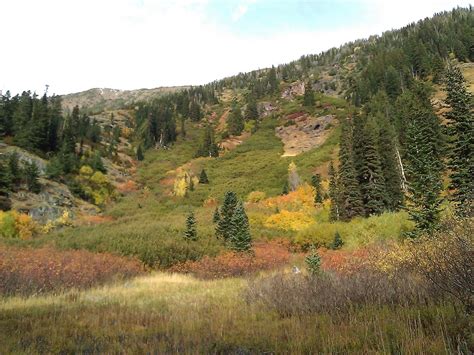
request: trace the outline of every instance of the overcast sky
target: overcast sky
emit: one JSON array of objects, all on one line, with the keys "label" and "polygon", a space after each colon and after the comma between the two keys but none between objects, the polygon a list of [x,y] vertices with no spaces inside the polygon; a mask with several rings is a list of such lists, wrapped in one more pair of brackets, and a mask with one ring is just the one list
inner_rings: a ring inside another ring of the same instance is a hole
[{"label": "overcast sky", "polygon": [[303,54],[317,53],[343,43],[404,25],[443,10],[449,10],[457,6],[468,6],[470,1],[431,0],[246,0],[0,0],[0,25],[2,31],[0,57],[0,89],[15,92],[29,89],[42,93],[46,84],[50,86],[49,92],[60,94],[80,91],[95,87],[126,89],[150,88],[164,86],[202,84],[237,73],[284,63],[298,58]]}]

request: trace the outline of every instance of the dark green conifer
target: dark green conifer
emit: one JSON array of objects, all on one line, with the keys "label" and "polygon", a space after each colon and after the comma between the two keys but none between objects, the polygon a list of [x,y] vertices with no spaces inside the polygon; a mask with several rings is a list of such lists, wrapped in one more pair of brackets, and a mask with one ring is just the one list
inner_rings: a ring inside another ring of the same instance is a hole
[{"label": "dark green conifer", "polygon": [[28,190],[35,193],[39,193],[41,190],[41,186],[39,182],[39,170],[37,165],[34,161],[30,162],[26,161],[24,163],[24,174],[25,180]]},{"label": "dark green conifer", "polygon": [[242,202],[240,200],[235,208],[235,209],[231,219],[230,237],[229,240],[231,249],[238,252],[242,252],[249,251],[252,246],[252,240],[249,227],[249,222]]},{"label": "dark green conifer", "polygon": [[219,209],[217,206],[216,208],[213,215],[213,223],[215,224],[219,223],[220,219],[220,214]]},{"label": "dark green conifer", "polygon": [[310,83],[309,82],[305,84],[305,89],[303,101],[303,105],[307,107],[313,107],[315,104],[314,92]]},{"label": "dark green conifer", "polygon": [[355,124],[353,141],[354,149],[354,160],[365,213],[366,216],[380,214],[384,211],[387,199],[386,195],[385,186],[378,149],[377,140],[377,127],[373,118],[369,116],[369,119],[355,118]]},{"label": "dark green conifer", "polygon": [[458,214],[462,216],[468,216],[474,214],[474,114],[472,109],[473,101],[472,94],[467,91],[465,80],[459,67],[450,65],[446,73],[446,89],[447,95],[446,102],[452,109],[444,114],[448,121],[450,137],[449,163],[452,194],[452,201],[455,203]]},{"label": "dark green conifer", "polygon": [[236,99],[234,98],[232,105],[231,111],[228,116],[227,121],[227,126],[229,134],[237,136],[241,134],[244,128],[244,123],[242,115],[240,106],[238,104]]},{"label": "dark green conifer", "polygon": [[392,125],[384,116],[379,116],[379,126],[378,149],[385,186],[386,198],[386,208],[391,211],[396,211],[403,206],[404,196],[403,198],[402,178],[397,159],[396,144],[395,134]]},{"label": "dark green conifer", "polygon": [[441,158],[439,144],[439,121],[430,104],[429,97],[422,85],[415,87],[414,100],[411,100],[411,119],[407,127],[405,156],[408,185],[407,207],[410,218],[415,224],[415,229],[411,236],[416,236],[424,232],[430,233],[438,226],[440,215],[440,206],[442,201],[440,194],[442,187],[441,173],[443,168]]},{"label": "dark green conifer", "polygon": [[331,249],[335,250],[340,249],[341,249],[344,244],[344,243],[338,231],[336,231],[334,237],[334,239],[331,245]]},{"label": "dark green conifer", "polygon": [[229,191],[225,193],[224,200],[223,204],[220,210],[220,219],[216,227],[216,234],[218,238],[222,238],[226,241],[230,240],[231,234],[231,222],[233,214],[238,202],[237,196],[233,191]]},{"label": "dark green conifer", "polygon": [[209,184],[209,181],[206,173],[204,169],[202,169],[200,174],[199,181],[200,184]]},{"label": "dark green conifer", "polygon": [[311,183],[315,190],[315,198],[314,200],[315,204],[318,204],[323,202],[323,194],[321,184],[321,176],[318,174],[314,174],[311,179]]},{"label": "dark green conifer", "polygon": [[188,215],[186,221],[186,230],[184,234],[184,236],[185,240],[190,241],[195,241],[199,238],[198,237],[196,229],[196,220],[193,212],[191,211]]},{"label": "dark green conifer", "polygon": [[330,221],[336,221],[340,219],[340,207],[339,184],[339,177],[337,172],[335,169],[332,160],[329,165],[328,176],[329,174],[329,197],[331,201],[330,216]]},{"label": "dark green conifer", "polygon": [[339,172],[339,183],[340,215],[340,219],[349,220],[357,216],[363,216],[365,212],[359,185],[356,175],[356,171],[354,166],[352,146],[352,135],[350,122],[344,122],[342,126],[339,156],[340,165]]},{"label": "dark green conifer", "polygon": [[139,161],[143,161],[144,159],[144,155],[143,153],[142,146],[143,145],[139,144],[137,150],[136,157],[137,155],[137,160]]}]

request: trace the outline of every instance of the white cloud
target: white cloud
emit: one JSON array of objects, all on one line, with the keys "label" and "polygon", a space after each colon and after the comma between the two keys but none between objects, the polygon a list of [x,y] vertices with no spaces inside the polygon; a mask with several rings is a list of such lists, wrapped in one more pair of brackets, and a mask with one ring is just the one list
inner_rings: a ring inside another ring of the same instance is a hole
[{"label": "white cloud", "polygon": [[[95,87],[109,87],[123,89],[204,83],[241,72],[290,61],[304,54],[319,52],[342,43],[405,24],[423,17],[430,16],[433,12],[454,7],[460,1],[403,1],[391,2],[368,0],[375,21],[357,26],[319,31],[278,31],[266,36],[243,36],[215,23],[206,11],[207,0],[156,1],[150,0],[18,0],[12,1],[0,0],[0,23],[2,27],[2,52],[0,56],[0,89],[10,89],[16,92],[25,89],[33,89],[41,93],[45,84],[50,84],[50,93],[67,93]],[[240,2],[241,9],[236,12],[243,16],[253,1]]]}]

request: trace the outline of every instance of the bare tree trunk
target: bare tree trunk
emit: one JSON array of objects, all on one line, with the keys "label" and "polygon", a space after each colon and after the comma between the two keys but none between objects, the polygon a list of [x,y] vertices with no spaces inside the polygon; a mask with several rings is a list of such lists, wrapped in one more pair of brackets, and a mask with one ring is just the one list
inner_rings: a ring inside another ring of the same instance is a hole
[{"label": "bare tree trunk", "polygon": [[399,151],[398,147],[397,149],[396,147],[396,152],[398,161],[401,174],[402,178],[401,183],[402,190],[405,192],[407,191],[406,184],[406,177],[404,171],[403,165]]}]

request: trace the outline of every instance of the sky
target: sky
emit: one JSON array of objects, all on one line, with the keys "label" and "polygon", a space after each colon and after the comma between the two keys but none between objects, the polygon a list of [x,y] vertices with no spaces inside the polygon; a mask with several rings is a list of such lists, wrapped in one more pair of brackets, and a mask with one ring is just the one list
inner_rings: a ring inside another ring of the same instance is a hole
[{"label": "sky", "polygon": [[1,49],[0,54],[0,89],[4,92],[8,89],[15,93],[30,89],[41,95],[48,84],[50,93],[63,94],[81,91],[96,87],[127,90],[182,85],[198,85],[238,73],[285,63],[297,59],[304,54],[314,54],[350,41],[383,32],[458,6],[469,6],[469,1],[457,0],[185,0],[0,0]]}]

